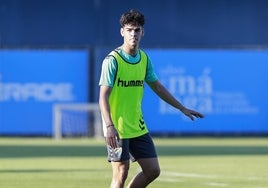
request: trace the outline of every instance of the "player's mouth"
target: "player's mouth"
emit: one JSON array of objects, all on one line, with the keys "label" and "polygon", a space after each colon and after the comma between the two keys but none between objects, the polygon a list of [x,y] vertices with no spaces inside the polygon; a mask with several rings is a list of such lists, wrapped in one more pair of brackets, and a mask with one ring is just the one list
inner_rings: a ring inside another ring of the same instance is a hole
[{"label": "player's mouth", "polygon": [[137,40],[136,38],[131,38],[130,40],[131,42],[135,42],[136,44]]}]

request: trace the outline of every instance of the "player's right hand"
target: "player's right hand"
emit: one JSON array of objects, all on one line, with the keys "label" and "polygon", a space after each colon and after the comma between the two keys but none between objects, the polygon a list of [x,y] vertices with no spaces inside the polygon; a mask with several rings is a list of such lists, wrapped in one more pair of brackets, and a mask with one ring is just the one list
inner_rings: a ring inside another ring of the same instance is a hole
[{"label": "player's right hand", "polygon": [[107,129],[106,143],[113,148],[116,148],[117,147],[117,143],[119,139],[119,136],[117,131],[114,126],[109,126]]}]

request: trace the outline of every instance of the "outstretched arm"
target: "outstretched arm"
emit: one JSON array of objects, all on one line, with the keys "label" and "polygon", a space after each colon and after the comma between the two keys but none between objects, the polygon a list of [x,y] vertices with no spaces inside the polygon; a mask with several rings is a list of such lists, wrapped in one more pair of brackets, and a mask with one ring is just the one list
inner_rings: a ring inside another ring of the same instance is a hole
[{"label": "outstretched arm", "polygon": [[158,81],[156,81],[149,83],[148,84],[153,91],[163,100],[169,104],[177,109],[178,109],[192,120],[194,120],[194,117],[199,118],[203,118],[204,116],[204,115],[198,112],[187,108],[182,105],[167,89],[157,80]]}]

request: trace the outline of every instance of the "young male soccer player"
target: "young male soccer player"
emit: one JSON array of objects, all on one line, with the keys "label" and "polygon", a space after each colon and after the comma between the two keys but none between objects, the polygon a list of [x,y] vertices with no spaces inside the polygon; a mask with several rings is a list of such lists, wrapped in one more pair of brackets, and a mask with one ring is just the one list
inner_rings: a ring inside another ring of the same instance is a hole
[{"label": "young male soccer player", "polygon": [[128,175],[130,157],[137,161],[143,170],[132,179],[127,187],[132,188],[144,188],[159,176],[160,170],[157,156],[153,142],[148,130],[142,114],[141,105],[143,95],[144,85],[146,82],[154,92],[163,100],[179,110],[191,119],[204,117],[201,113],[192,110],[185,107],[177,100],[169,92],[159,81],[153,69],[151,62],[146,53],[139,48],[140,41],[144,34],[144,29],[143,27],[145,22],[143,14],[135,10],[130,10],[122,15],[120,19],[121,28],[120,32],[123,39],[123,44],[119,47],[111,52],[103,61],[102,70],[99,84],[100,86],[99,103],[103,119],[103,127],[104,135],[106,139],[108,155],[108,159],[111,163],[113,174],[110,188],[123,188]]}]

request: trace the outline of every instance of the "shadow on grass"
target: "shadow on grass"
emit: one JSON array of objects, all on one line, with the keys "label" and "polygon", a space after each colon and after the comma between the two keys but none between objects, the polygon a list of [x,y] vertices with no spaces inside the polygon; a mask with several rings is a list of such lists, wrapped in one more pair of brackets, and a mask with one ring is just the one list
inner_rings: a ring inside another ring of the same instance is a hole
[{"label": "shadow on grass", "polygon": [[0,146],[0,158],[14,158],[19,157],[17,158],[30,157],[91,157],[102,156],[106,156],[106,148],[104,145],[103,147],[99,146],[43,146],[45,145],[39,146],[38,145],[32,146],[18,146],[12,145],[14,146]]},{"label": "shadow on grass", "polygon": [[[5,146],[1,145],[0,148],[0,158],[6,158],[41,157],[96,157],[100,156],[102,157],[106,157],[106,146],[49,146],[39,145],[41,146],[35,145],[36,146],[28,145],[18,146],[14,145],[10,146]],[[166,146],[160,145],[162,146],[156,146],[159,156],[185,156],[187,155],[191,156],[220,155],[268,155],[268,146],[170,146],[166,145]]]}]

